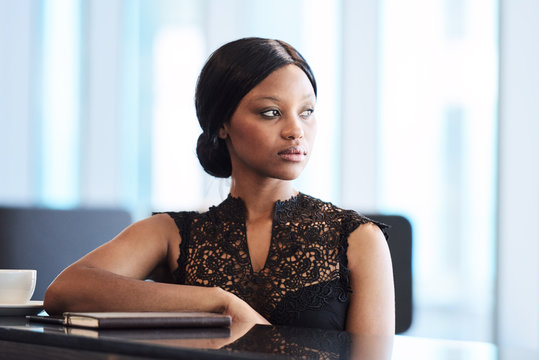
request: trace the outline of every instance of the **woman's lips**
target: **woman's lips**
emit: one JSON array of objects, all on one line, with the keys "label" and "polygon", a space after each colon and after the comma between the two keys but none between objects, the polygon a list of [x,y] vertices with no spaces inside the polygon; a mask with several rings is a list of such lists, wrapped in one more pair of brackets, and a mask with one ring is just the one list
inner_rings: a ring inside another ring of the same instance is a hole
[{"label": "woman's lips", "polygon": [[306,151],[301,147],[291,147],[286,149],[279,152],[278,153],[279,156],[283,159],[289,161],[296,162],[300,162],[304,160],[306,156]]}]

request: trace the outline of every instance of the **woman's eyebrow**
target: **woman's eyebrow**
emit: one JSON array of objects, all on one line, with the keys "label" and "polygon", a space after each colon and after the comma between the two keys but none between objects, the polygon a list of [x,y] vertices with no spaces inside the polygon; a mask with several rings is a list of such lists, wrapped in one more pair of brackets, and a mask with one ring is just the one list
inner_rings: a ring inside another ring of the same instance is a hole
[{"label": "woman's eyebrow", "polygon": [[[262,96],[252,99],[255,101],[268,100],[276,102],[281,102],[283,101],[279,98],[274,96]],[[316,98],[312,95],[314,94],[306,93],[308,94],[305,94],[302,100],[303,101],[307,100],[311,100],[312,98]]]},{"label": "woman's eyebrow", "polygon": [[268,100],[276,102],[281,102],[281,101],[278,97],[270,96],[262,96],[252,99],[255,101]]}]

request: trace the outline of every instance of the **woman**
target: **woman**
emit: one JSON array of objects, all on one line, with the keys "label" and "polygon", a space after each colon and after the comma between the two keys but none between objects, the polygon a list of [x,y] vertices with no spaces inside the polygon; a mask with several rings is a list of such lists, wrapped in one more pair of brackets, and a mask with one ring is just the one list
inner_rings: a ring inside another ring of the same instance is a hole
[{"label": "woman", "polygon": [[[340,329],[362,334],[394,334],[394,300],[391,262],[385,238],[379,226],[352,211],[347,211],[296,191],[291,182],[300,175],[310,156],[316,132],[315,108],[317,88],[310,67],[296,50],[282,41],[257,38],[245,38],[226,44],[213,53],[203,68],[198,80],[195,99],[197,116],[203,132],[198,140],[197,155],[206,172],[217,177],[231,177],[230,194],[224,202],[204,213],[189,212],[161,213],[131,225],[111,241],[95,250],[64,270],[50,286],[45,295],[45,309],[50,314],[71,311],[195,310],[221,312],[232,315],[233,321]],[[156,282],[143,281],[152,277]]]}]

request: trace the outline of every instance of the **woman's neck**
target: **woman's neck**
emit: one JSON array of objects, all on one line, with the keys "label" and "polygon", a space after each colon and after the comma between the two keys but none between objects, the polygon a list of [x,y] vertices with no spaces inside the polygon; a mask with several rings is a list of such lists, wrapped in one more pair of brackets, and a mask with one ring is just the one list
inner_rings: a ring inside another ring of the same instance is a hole
[{"label": "woman's neck", "polygon": [[275,202],[279,200],[283,201],[289,199],[298,193],[293,187],[291,181],[287,181],[275,179],[267,179],[263,181],[242,181],[232,178],[230,192],[233,197],[238,197],[242,199],[245,205],[247,212],[247,220],[253,221],[262,218],[272,218]]}]

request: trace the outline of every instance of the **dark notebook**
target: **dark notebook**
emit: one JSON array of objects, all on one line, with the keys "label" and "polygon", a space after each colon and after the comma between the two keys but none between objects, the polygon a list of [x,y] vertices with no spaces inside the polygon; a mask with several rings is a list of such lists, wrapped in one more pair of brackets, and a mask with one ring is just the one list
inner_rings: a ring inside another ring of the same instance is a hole
[{"label": "dark notebook", "polygon": [[[231,316],[217,313],[205,312],[183,311],[177,312],[68,312],[64,313],[62,318],[55,320],[66,326],[70,326],[100,329],[116,329],[139,328],[197,328],[220,327],[229,327],[231,324]],[[28,320],[39,321],[35,316]]]}]

